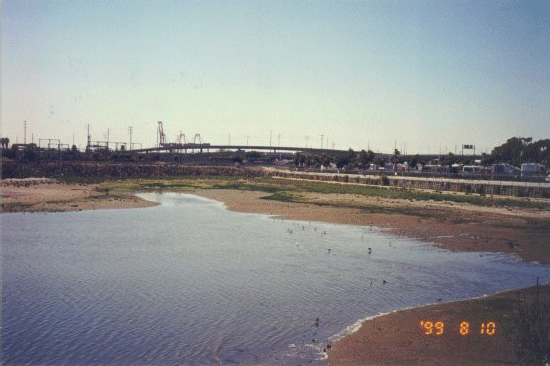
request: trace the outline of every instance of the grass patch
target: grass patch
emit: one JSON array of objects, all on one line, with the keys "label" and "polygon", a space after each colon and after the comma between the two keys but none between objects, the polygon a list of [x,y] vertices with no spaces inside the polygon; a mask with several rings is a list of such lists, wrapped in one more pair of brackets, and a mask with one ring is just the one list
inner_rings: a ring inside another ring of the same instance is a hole
[{"label": "grass patch", "polygon": [[186,192],[203,188],[210,188],[208,184],[203,183],[190,179],[158,179],[136,180],[130,179],[125,181],[119,181],[108,184],[107,188],[113,190],[138,191],[149,191],[160,190],[180,192]]},{"label": "grass patch", "polygon": [[[303,198],[302,193],[336,194],[344,194],[375,197],[413,201],[426,201],[464,203],[480,206],[495,207],[527,208],[545,210],[550,210],[550,203],[520,198],[497,198],[472,194],[460,194],[391,187],[335,183],[312,180],[301,180],[266,176],[260,177],[227,176],[180,177],[166,177],[151,179],[131,179],[111,181],[106,188],[113,190],[144,191],[159,190],[177,192],[188,192],[200,189],[228,189],[258,191],[272,193],[267,199],[277,200],[288,202],[327,204],[337,207],[349,207],[345,203],[324,201],[308,202]],[[390,212],[390,208],[382,208],[383,212]],[[403,211],[402,207],[399,211]]]},{"label": "grass patch", "polygon": [[27,211],[27,210],[32,208],[34,205],[30,203],[13,202],[11,203],[2,203],[1,207],[3,212],[14,212]]},{"label": "grass patch", "polygon": [[550,210],[550,203],[546,203],[538,201],[533,201],[523,198],[519,199],[509,198],[494,198],[471,194],[467,195],[427,191],[411,189],[390,187],[361,185],[359,184],[345,184],[311,181],[288,179],[276,179],[288,189],[300,191],[327,194],[346,194],[408,200],[432,201],[441,202],[467,203],[479,206],[496,207],[508,207],[529,208],[545,210]]},{"label": "grass patch", "polygon": [[279,191],[274,193],[269,196],[262,198],[265,199],[278,201],[285,202],[289,202],[306,203],[306,202],[303,198],[301,199],[297,197],[293,194],[291,192],[285,191]]}]

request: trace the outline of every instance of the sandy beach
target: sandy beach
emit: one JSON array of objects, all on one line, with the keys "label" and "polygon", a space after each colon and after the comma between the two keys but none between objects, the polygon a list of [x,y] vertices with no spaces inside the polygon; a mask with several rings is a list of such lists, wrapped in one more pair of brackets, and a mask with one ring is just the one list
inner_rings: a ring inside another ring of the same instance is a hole
[{"label": "sandy beach", "polygon": [[[444,202],[416,202],[365,196],[307,193],[304,198],[310,203],[284,202],[264,199],[269,193],[255,191],[218,189],[206,189],[192,192],[197,195],[222,202],[232,211],[269,214],[280,218],[378,227],[391,233],[425,241],[450,250],[501,252],[515,255],[526,261],[550,262],[550,251],[547,246],[550,241],[549,213],[530,209],[491,208]],[[469,319],[472,324],[491,321],[503,325],[510,316],[509,312],[497,311],[503,307],[509,310],[518,299],[518,290],[482,299],[428,306],[396,312],[365,322],[358,331],[338,341],[328,351],[330,365],[501,365],[514,363],[514,353],[504,332],[498,332],[492,337],[461,337],[455,329],[463,319]],[[108,184],[64,184],[51,180],[2,180],[2,212],[28,211],[32,212],[149,207],[157,203],[142,200],[130,192],[107,190]],[[444,337],[427,337],[422,333],[421,320],[443,321],[455,330]],[[348,204],[343,207],[334,207],[330,204]],[[530,296],[528,290],[522,290],[523,296]]]},{"label": "sandy beach", "polygon": [[65,184],[51,179],[41,178],[32,178],[28,179],[12,179],[2,180],[2,212],[63,212],[102,209],[118,209],[148,207],[156,205],[158,203],[146,201],[129,192],[114,192],[106,190],[107,184]]}]

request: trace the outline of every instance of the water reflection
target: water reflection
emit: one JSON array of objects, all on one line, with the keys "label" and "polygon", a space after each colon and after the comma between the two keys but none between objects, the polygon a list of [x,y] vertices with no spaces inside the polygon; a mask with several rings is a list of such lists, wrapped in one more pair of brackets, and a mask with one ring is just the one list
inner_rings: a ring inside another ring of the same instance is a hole
[{"label": "water reflection", "polygon": [[4,214],[2,218],[3,294],[3,363],[8,364],[82,364],[153,365],[272,364],[310,362],[323,365],[321,352],[335,335],[359,319],[390,310],[434,302],[461,299],[534,283],[534,277],[550,280],[549,267],[521,263],[504,256],[446,252],[422,243],[389,236],[373,228],[279,220],[267,216],[228,212],[222,204],[191,195],[169,194],[148,194],[148,198],[160,201],[161,205],[144,209],[92,211],[41,215]]}]

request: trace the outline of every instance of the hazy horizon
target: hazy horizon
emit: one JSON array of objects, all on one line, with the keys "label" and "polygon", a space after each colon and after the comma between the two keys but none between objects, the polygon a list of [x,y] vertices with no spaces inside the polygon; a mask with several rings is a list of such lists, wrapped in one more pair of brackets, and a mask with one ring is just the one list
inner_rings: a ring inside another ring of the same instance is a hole
[{"label": "hazy horizon", "polygon": [[550,43],[549,6],[533,1],[441,2],[437,1],[301,2],[67,1],[7,1],[2,2],[2,135],[14,142],[23,142],[23,121],[27,121],[27,141],[52,138],[84,148],[88,123],[93,141],[105,140],[108,129],[110,142],[129,142],[128,126],[133,126],[132,142],[154,146],[158,121],[163,121],[167,140],[174,142],[181,131],[190,139],[197,133],[210,144],[270,145],[270,134],[273,145],[322,147],[360,150],[369,148],[376,152],[392,152],[395,145],[404,154],[461,152],[462,144],[476,144],[476,152],[489,152],[512,136],[550,138]]}]

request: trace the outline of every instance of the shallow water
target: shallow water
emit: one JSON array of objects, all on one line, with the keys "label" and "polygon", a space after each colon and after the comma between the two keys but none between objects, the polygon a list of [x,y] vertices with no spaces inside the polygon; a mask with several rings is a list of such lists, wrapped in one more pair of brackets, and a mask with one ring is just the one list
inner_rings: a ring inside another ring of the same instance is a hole
[{"label": "shallow water", "polygon": [[502,255],[471,253],[453,253],[407,239],[390,236],[373,228],[280,220],[263,215],[228,212],[222,204],[194,196],[167,193],[144,196],[161,202],[161,206],[129,210],[107,210],[44,214],[2,214],[3,301],[2,318],[2,364],[81,365],[99,364],[126,365],[298,364],[303,363],[324,364],[322,349],[348,326],[360,319],[387,311],[434,302],[438,299],[451,301],[533,284],[537,276],[543,281],[550,280],[550,267],[523,263]]}]

